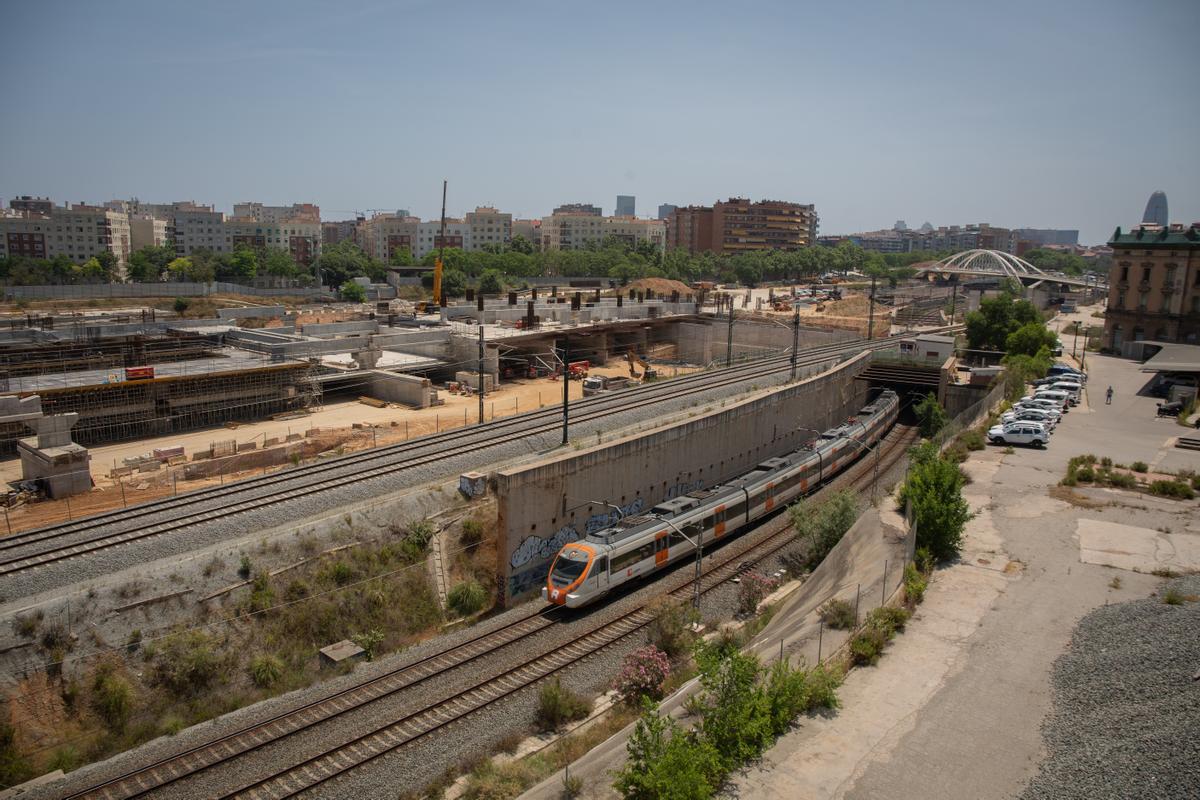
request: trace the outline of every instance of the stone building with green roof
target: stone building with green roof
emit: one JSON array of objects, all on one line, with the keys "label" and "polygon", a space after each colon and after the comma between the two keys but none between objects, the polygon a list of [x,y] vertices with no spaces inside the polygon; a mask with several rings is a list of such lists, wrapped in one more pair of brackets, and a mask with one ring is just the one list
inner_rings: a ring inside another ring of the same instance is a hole
[{"label": "stone building with green roof", "polygon": [[1114,250],[1109,279],[1109,291],[1105,321],[1104,347],[1119,353],[1123,343],[1144,340],[1200,344],[1200,222],[1188,226],[1178,224],[1137,226],[1124,233],[1118,227],[1108,244]]}]

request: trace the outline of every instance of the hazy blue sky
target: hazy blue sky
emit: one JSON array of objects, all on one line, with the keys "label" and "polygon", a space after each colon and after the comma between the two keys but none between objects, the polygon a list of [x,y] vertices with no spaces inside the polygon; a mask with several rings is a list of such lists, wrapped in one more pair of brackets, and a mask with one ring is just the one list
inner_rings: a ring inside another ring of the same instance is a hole
[{"label": "hazy blue sky", "polygon": [[594,202],[611,214],[617,193],[636,194],[640,215],[652,215],[659,203],[708,203],[734,194],[816,203],[825,234],[888,227],[896,221],[1080,228],[1084,243],[1103,241],[1117,225],[1135,224],[1152,189],[1167,191],[1173,221],[1200,220],[1200,105],[1194,101],[1200,66],[1192,2],[1036,2],[477,3],[155,2],[48,2],[0,4],[0,78],[6,103],[0,134],[0,197],[45,193],[60,201],[96,201],[133,196],[156,202],[190,198],[228,210],[239,200],[318,202],[328,220],[357,210],[408,208],[424,217],[436,217],[442,177],[449,178],[451,214],[489,203],[523,216],[540,216],[562,202]]}]

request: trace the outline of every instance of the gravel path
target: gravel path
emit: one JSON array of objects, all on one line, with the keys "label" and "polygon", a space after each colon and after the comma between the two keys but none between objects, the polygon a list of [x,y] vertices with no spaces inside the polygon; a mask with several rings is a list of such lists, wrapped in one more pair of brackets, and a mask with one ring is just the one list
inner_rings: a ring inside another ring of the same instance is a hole
[{"label": "gravel path", "polygon": [[1168,580],[1155,597],[1102,607],[1085,616],[1076,627],[1069,650],[1056,663],[1053,674],[1054,710],[1042,728],[1048,753],[1038,773],[1022,795],[1022,800],[1114,800],[1200,798],[1200,680],[1194,679],[1200,669],[1200,601],[1170,606],[1161,600],[1168,588],[1188,596],[1200,596],[1200,575]]}]

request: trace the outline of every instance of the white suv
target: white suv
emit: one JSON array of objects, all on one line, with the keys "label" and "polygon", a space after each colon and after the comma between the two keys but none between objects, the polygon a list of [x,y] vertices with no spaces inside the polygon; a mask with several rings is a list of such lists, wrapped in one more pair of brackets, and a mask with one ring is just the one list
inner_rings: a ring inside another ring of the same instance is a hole
[{"label": "white suv", "polygon": [[1001,415],[1001,423],[1005,425],[1017,422],[1036,422],[1042,424],[1052,432],[1059,420],[1058,412],[1048,409],[1032,408],[1019,408],[1008,411]]},{"label": "white suv", "polygon": [[987,434],[988,439],[994,444],[1017,444],[1043,447],[1049,443],[1050,436],[1045,427],[1040,424],[1031,422],[1015,422],[1007,425],[998,425],[990,429]]}]

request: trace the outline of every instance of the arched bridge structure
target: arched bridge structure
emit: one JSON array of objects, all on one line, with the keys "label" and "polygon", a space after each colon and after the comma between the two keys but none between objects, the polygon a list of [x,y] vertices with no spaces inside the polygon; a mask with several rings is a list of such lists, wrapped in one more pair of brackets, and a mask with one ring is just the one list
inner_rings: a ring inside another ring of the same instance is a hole
[{"label": "arched bridge structure", "polygon": [[1094,287],[1098,285],[1095,278],[1067,276],[1063,274],[1043,271],[1024,259],[1006,252],[994,250],[974,249],[953,254],[940,261],[919,267],[918,274],[930,274],[946,276],[957,275],[975,277],[1013,278],[1026,285],[1047,282],[1079,287]]}]

